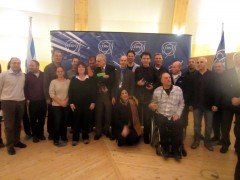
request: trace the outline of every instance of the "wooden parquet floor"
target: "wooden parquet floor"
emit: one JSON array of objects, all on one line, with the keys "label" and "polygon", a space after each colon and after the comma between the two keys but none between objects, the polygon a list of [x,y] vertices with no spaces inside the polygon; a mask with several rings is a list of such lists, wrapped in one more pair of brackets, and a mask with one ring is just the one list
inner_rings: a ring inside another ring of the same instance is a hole
[{"label": "wooden parquet floor", "polygon": [[[220,146],[214,146],[215,150],[211,152],[204,148],[203,141],[198,149],[192,150],[190,147],[193,135],[192,122],[190,122],[185,143],[188,154],[188,156],[182,158],[179,162],[172,158],[166,159],[156,155],[155,150],[152,146],[144,144],[142,140],[138,145],[130,147],[118,147],[115,141],[111,141],[104,136],[98,141],[93,140],[94,133],[90,133],[90,144],[86,145],[81,141],[77,146],[71,146],[71,140],[66,147],[57,147],[53,146],[52,141],[47,140],[37,143],[33,143],[31,139],[29,140],[24,139],[24,132],[22,132],[22,140],[29,146],[25,149],[16,148],[16,155],[12,156],[7,155],[6,148],[0,148],[0,180],[6,180],[18,179],[23,180],[36,180],[40,179],[44,180],[67,179],[125,179],[150,179],[173,180],[197,180],[214,179],[229,180],[233,179],[234,170],[236,163],[236,157],[232,144],[227,154],[222,154],[219,152]],[[234,142],[233,132],[230,139]],[[72,135],[68,134],[69,141]]]}]

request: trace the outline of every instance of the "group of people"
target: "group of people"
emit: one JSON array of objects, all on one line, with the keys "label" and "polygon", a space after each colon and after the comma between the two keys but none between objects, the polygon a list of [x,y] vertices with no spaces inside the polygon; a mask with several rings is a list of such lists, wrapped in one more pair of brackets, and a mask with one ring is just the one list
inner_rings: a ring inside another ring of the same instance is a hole
[{"label": "group of people", "polygon": [[[5,126],[7,152],[11,155],[16,153],[14,147],[25,148],[25,144],[20,141],[21,120],[25,111],[28,115],[30,120],[31,134],[35,143],[46,139],[44,132],[45,117],[47,111],[47,130],[49,134],[48,139],[53,140],[53,144],[57,146],[64,146],[67,142],[67,126],[71,126],[72,134],[72,145],[76,146],[80,140],[80,134],[85,144],[89,144],[89,131],[95,126],[94,140],[99,140],[103,134],[111,139],[116,139],[119,146],[136,144],[142,135],[145,144],[150,144],[150,120],[153,115],[160,132],[160,143],[163,149],[163,155],[167,156],[170,150],[177,159],[181,158],[180,146],[185,151],[183,143],[183,129],[187,129],[189,111],[193,111],[194,119],[194,136],[191,148],[196,149],[200,144],[200,139],[204,138],[204,145],[209,151],[213,151],[213,143],[222,144],[221,153],[227,153],[230,143],[229,135],[233,118],[235,114],[235,131],[236,139],[235,148],[238,155],[240,154],[239,116],[240,110],[240,52],[236,53],[233,58],[234,68],[225,71],[224,62],[216,62],[213,66],[213,71],[207,70],[207,59],[203,56],[195,61],[192,57],[188,61],[188,68],[185,72],[179,59],[173,62],[170,71],[162,65],[163,57],[159,52],[154,55],[154,66],[150,63],[152,58],[150,52],[144,52],[140,55],[141,65],[135,63],[135,52],[130,50],[118,60],[120,65],[117,69],[107,63],[107,57],[103,54],[89,57],[87,66],[77,57],[72,58],[72,67],[67,73],[62,65],[62,51],[54,50],[52,56],[52,63],[46,66],[43,73],[39,69],[39,62],[35,60],[30,61],[27,75],[22,73],[20,68],[21,60],[15,57],[10,59],[9,70],[0,74],[0,96]],[[203,115],[205,124],[204,137],[201,132]],[[168,130],[171,123],[171,144],[169,144]],[[4,146],[0,137],[0,147]],[[143,125],[143,133],[140,126]]]}]

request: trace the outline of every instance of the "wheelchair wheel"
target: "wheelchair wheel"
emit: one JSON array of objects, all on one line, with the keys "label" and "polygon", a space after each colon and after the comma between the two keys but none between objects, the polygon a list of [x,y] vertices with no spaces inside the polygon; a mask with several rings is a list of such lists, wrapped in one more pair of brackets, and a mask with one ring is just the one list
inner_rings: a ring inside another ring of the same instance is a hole
[{"label": "wheelchair wheel", "polygon": [[156,153],[158,156],[162,156],[162,149],[159,143],[156,147]]},{"label": "wheelchair wheel", "polygon": [[150,139],[150,143],[152,147],[156,147],[159,143],[159,134],[157,126],[155,122],[155,118],[153,116],[151,119],[151,126]]}]

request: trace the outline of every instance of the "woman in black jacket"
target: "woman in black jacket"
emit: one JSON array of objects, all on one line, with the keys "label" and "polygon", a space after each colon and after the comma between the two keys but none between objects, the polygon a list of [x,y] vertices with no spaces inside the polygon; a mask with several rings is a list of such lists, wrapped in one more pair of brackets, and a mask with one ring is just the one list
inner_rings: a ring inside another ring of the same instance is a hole
[{"label": "woman in black jacket", "polygon": [[72,145],[75,146],[78,144],[79,140],[79,134],[81,129],[82,134],[82,138],[84,143],[87,144],[89,143],[89,135],[88,135],[90,123],[89,120],[89,115],[90,111],[94,109],[95,105],[96,95],[96,91],[95,84],[93,79],[88,77],[87,72],[87,68],[85,64],[81,62],[77,65],[77,76],[73,77],[71,80],[69,90],[69,100],[70,106],[73,112],[74,117],[73,126],[73,138]]},{"label": "woman in black jacket", "polygon": [[138,143],[142,132],[139,120],[139,117],[137,107],[135,100],[129,97],[127,90],[123,89],[121,90],[120,91],[120,101],[116,103],[115,107],[114,108],[114,123],[115,133],[118,144],[118,146],[123,146],[124,144],[131,145]]}]

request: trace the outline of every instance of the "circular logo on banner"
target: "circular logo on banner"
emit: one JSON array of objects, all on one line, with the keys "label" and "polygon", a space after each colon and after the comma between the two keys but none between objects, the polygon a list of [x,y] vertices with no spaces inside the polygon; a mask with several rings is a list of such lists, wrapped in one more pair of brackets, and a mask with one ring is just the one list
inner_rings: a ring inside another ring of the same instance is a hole
[{"label": "circular logo on banner", "polygon": [[72,40],[68,40],[65,44],[65,46],[67,49],[75,52],[79,52],[80,44],[77,42]]},{"label": "circular logo on banner", "polygon": [[217,51],[215,58],[215,62],[220,62],[225,63],[226,58],[225,55],[225,49],[221,49]]},{"label": "circular logo on banner", "polygon": [[99,42],[98,46],[99,52],[103,53],[104,54],[112,54],[113,48],[113,42],[115,41],[111,40],[103,40]]},{"label": "circular logo on banner", "polygon": [[175,42],[165,42],[162,46],[162,55],[163,53],[166,57],[170,56],[174,56],[175,59],[175,55],[177,43]]},{"label": "circular logo on banner", "polygon": [[136,54],[137,55],[141,55],[143,51],[144,52],[145,51],[145,47],[146,41],[133,41],[130,46],[130,49],[134,51]]}]

